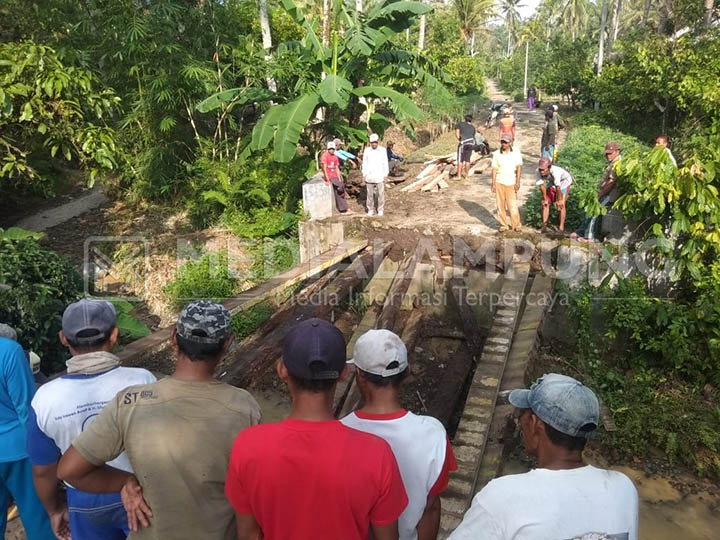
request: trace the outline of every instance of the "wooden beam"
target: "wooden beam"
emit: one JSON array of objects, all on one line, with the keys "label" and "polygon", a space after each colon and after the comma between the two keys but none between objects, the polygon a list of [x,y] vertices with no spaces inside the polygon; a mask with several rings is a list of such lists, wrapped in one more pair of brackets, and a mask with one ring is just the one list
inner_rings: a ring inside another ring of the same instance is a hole
[{"label": "wooden beam", "polygon": [[[367,240],[350,239],[330,250],[273,277],[265,282],[246,291],[237,296],[227,300],[224,304],[232,314],[258,304],[290,287],[323,271],[366,248],[368,244]],[[130,343],[117,353],[122,365],[133,365],[142,355],[167,344],[170,338],[173,326],[158,330],[146,337]]]},{"label": "wooden beam", "polygon": [[247,347],[240,347],[231,355],[232,363],[219,379],[235,386],[246,387],[272,365],[282,354],[282,341],[289,331],[301,321],[315,317],[326,318],[335,307],[361,282],[371,276],[380,263],[376,260],[384,258],[392,246],[392,241],[383,244],[377,249],[366,252],[359,256],[326,287],[313,297],[313,302],[306,305],[300,305],[286,321],[278,326],[264,337],[259,344],[254,343]]}]

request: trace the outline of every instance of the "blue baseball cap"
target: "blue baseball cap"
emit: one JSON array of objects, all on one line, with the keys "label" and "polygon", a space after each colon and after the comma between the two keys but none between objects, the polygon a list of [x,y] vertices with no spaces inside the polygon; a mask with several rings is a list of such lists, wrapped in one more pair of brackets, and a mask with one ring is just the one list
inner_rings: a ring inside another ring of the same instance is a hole
[{"label": "blue baseball cap", "polygon": [[345,339],[341,331],[329,322],[318,318],[313,318],[304,321],[295,326],[284,339],[283,346],[283,361],[288,371],[293,375],[299,378],[309,380],[321,380],[338,379],[346,364],[346,346]]},{"label": "blue baseball cap", "polygon": [[65,310],[62,317],[62,330],[67,339],[73,344],[82,345],[96,343],[101,339],[107,339],[116,324],[116,312],[114,306],[108,301],[98,299],[84,298],[77,302],[70,304]]},{"label": "blue baseball cap", "polygon": [[588,437],[590,433],[596,429],[599,424],[599,402],[593,391],[572,377],[553,373],[542,375],[529,389],[520,389],[514,390],[509,394],[508,399],[513,406],[524,409],[531,409],[541,420],[562,433],[575,437]]}]

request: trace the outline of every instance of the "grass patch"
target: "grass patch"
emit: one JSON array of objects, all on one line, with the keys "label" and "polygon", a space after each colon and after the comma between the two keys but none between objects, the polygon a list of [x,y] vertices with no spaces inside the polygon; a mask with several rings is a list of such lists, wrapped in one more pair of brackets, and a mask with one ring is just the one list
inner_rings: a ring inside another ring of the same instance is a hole
[{"label": "grass patch", "polygon": [[270,318],[273,313],[273,309],[269,301],[265,301],[250,308],[242,311],[232,316],[232,328],[238,340],[242,340],[252,334]]},{"label": "grass patch", "polygon": [[220,302],[232,296],[239,281],[231,274],[228,264],[228,256],[226,251],[219,252],[206,254],[197,260],[189,261],[180,268],[174,280],[169,283],[164,287],[163,291],[174,307],[179,308],[192,300],[207,299]]}]

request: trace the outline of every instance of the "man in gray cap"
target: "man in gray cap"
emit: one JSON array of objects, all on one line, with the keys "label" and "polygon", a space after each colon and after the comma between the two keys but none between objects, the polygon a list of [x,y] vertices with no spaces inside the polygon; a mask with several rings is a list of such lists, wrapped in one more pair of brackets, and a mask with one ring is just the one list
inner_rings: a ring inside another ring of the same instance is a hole
[{"label": "man in gray cap", "polygon": [[[240,431],[260,421],[260,409],[253,397],[246,391],[218,381],[213,376],[215,368],[233,341],[230,313],[223,306],[203,299],[183,308],[171,337],[176,363],[174,375],[154,383],[126,388],[115,396],[91,425],[75,438],[60,462],[59,476],[79,489],[94,493],[121,492],[133,540],[181,538],[201,538],[205,540],[230,540],[237,537],[233,510],[224,495],[224,482],[233,441]],[[119,470],[104,464],[120,455],[125,450],[135,474]]]},{"label": "man in gray cap", "polygon": [[557,374],[545,374],[528,390],[513,390],[509,397],[511,403],[521,410],[520,420],[526,452],[537,459],[537,468],[527,473],[500,477],[487,484],[475,497],[462,522],[449,538],[453,540],[506,540],[603,538],[610,540],[638,540],[638,494],[630,479],[619,472],[599,469],[584,463],[582,453],[589,435],[597,428],[599,421],[599,406],[597,398],[591,390],[573,378]]},{"label": "man in gray cap", "polygon": [[[68,527],[75,538],[105,540],[123,539],[128,533],[127,521],[119,493],[87,493],[67,485],[67,502],[59,496],[57,469],[62,453],[67,450],[74,438],[90,425],[109,401],[121,390],[131,385],[152,383],[157,379],[148,371],[140,368],[120,367],[119,359],[111,352],[117,340],[116,313],[113,305],[103,300],[83,299],[68,306],[64,311],[59,339],[73,356],[66,363],[68,373],[40,387],[32,400],[28,421],[27,448],[32,467],[35,488],[50,518],[53,531],[58,538],[69,538]],[[133,472],[125,454],[121,453],[108,464],[126,472]]]}]

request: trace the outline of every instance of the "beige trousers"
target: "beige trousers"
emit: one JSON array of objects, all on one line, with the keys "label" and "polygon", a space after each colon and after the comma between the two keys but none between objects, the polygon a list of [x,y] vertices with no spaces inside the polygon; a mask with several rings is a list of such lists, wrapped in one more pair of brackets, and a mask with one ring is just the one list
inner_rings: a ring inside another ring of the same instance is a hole
[{"label": "beige trousers", "polygon": [[520,218],[515,189],[514,185],[504,185],[496,182],[496,196],[498,211],[498,217],[501,227],[509,227],[506,214],[506,207],[510,214],[512,227],[515,230],[520,227]]},{"label": "beige trousers", "polygon": [[[367,192],[367,198],[366,203],[367,211],[381,213],[384,211],[385,197],[385,187],[384,182],[374,183],[366,182]],[[377,208],[375,211],[375,195],[377,195]]]}]

